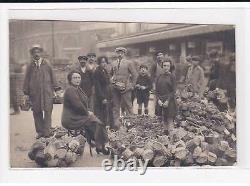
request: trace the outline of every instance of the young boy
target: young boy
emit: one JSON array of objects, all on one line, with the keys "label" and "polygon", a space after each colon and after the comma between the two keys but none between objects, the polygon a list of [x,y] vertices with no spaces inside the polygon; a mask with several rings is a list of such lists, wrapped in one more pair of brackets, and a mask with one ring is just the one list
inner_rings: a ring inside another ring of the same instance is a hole
[{"label": "young boy", "polygon": [[145,64],[141,64],[139,68],[139,76],[137,77],[136,86],[135,85],[136,91],[136,95],[138,106],[138,115],[141,115],[142,113],[142,104],[144,104],[144,112],[147,116],[148,114],[148,105],[150,93],[150,91],[152,88],[152,82],[150,77],[148,73],[148,68]]}]

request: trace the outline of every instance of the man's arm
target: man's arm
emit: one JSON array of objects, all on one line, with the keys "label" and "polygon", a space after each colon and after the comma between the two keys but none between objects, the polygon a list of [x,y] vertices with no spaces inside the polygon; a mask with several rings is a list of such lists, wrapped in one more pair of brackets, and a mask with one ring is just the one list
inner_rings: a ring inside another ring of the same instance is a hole
[{"label": "man's arm", "polygon": [[153,83],[155,83],[155,80],[156,76],[155,78],[156,74],[156,65],[154,64],[152,64],[149,72],[150,72],[150,76]]},{"label": "man's arm", "polygon": [[204,71],[201,67],[200,69],[199,80],[197,84],[199,90],[199,94],[202,95],[204,91],[205,85],[205,80]]},{"label": "man's arm", "polygon": [[150,76],[148,78],[148,84],[147,88],[150,90],[152,90],[153,86],[152,80]]},{"label": "man's arm", "polygon": [[134,88],[136,84],[137,76],[138,76],[135,68],[133,64],[131,63],[129,63],[128,66],[129,73],[131,74],[131,84],[132,88],[131,86],[132,90]]},{"label": "man's arm", "polygon": [[54,91],[58,91],[61,90],[61,87],[59,87],[58,83],[57,83],[54,71],[52,67],[48,61],[46,61],[49,67],[51,79],[52,85],[54,89]]},{"label": "man's arm", "polygon": [[30,91],[29,93],[30,90],[29,89],[30,76],[31,70],[31,65],[28,65],[26,69],[24,80],[23,87],[23,91],[25,95],[29,95]]},{"label": "man's arm", "polygon": [[175,97],[176,89],[176,79],[175,75],[171,74],[172,86],[173,91],[170,93],[168,97],[168,101],[174,97]]}]

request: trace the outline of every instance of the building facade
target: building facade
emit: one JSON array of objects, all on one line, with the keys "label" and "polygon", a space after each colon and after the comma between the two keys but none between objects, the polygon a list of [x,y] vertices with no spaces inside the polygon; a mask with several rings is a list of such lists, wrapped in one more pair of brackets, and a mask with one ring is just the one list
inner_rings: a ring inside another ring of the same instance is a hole
[{"label": "building facade", "polygon": [[18,20],[11,20],[9,24],[10,38],[10,58],[17,63],[26,63],[29,61],[30,57],[29,51],[31,46],[34,44],[40,44],[44,49],[45,53],[44,55],[49,58],[52,62],[59,63],[63,63],[66,61],[72,63],[77,60],[77,56],[85,54],[89,52],[96,52],[96,43],[100,40],[106,39],[110,38],[116,29],[117,24],[98,23],[98,24],[90,22],[83,22],[61,21],[40,21]]},{"label": "building facade", "polygon": [[106,52],[113,51],[115,47],[120,46],[128,47],[127,48],[132,51],[137,51],[138,55],[142,56],[147,55],[152,51],[161,51],[173,57],[176,62],[184,62],[187,55],[197,55],[206,56],[212,49],[216,49],[222,54],[226,56],[229,53],[235,53],[235,29],[233,25],[204,25],[182,24],[153,24],[137,23],[134,25],[134,32],[126,32],[132,25],[125,25],[125,32],[117,37],[106,40],[101,41],[97,43],[97,47],[100,52]]}]

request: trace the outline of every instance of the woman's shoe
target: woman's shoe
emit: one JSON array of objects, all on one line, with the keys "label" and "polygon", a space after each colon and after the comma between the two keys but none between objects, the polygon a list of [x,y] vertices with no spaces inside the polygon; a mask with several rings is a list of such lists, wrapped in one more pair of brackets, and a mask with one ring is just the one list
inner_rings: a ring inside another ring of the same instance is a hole
[{"label": "woman's shoe", "polygon": [[36,139],[40,139],[41,137],[45,137],[41,134],[37,134],[36,137]]},{"label": "woman's shoe", "polygon": [[163,133],[168,136],[169,135],[169,131],[168,130],[164,130]]},{"label": "woman's shoe", "polygon": [[103,153],[101,154],[105,155],[109,155],[110,153],[110,149],[109,148],[105,148],[105,147],[101,149],[96,148],[96,150],[97,154]]},{"label": "woman's shoe", "polygon": [[96,148],[96,153],[99,154],[100,154],[100,150]]}]

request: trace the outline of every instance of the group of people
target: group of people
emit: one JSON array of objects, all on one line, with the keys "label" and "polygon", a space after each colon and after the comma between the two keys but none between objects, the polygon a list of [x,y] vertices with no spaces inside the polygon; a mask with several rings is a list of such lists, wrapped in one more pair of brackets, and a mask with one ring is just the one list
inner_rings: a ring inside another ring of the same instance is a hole
[{"label": "group of people", "polygon": [[[87,56],[78,56],[78,65],[71,70],[67,77],[70,86],[65,90],[64,97],[63,110],[61,122],[63,127],[70,130],[84,130],[90,140],[95,141],[96,151],[105,154],[109,153],[105,148],[105,144],[108,140],[106,126],[118,131],[121,125],[120,118],[122,111],[129,115],[133,115],[133,109],[132,92],[135,92],[138,105],[138,114],[141,115],[144,105],[144,115],[149,113],[148,105],[151,90],[155,93],[155,116],[161,116],[165,133],[169,134],[174,127],[173,122],[177,113],[177,105],[175,96],[176,90],[175,65],[170,57],[165,57],[163,52],[156,52],[156,61],[150,68],[142,62],[139,66],[139,73],[132,61],[126,59],[127,48],[119,47],[114,50],[117,56],[115,61],[110,62],[106,56],[100,56],[96,59],[96,53],[89,53]],[[57,84],[52,68],[47,60],[41,57],[43,50],[39,45],[31,47],[30,53],[33,59],[26,69],[24,85],[24,94],[30,98],[32,105],[33,115],[37,134],[37,138],[50,136],[51,121],[51,117],[53,105],[53,93],[58,94],[61,88]],[[204,71],[200,65],[201,59],[199,56],[192,56],[186,60],[190,63],[186,76],[183,81],[194,90],[193,91],[202,96],[205,87],[204,80]]]}]

